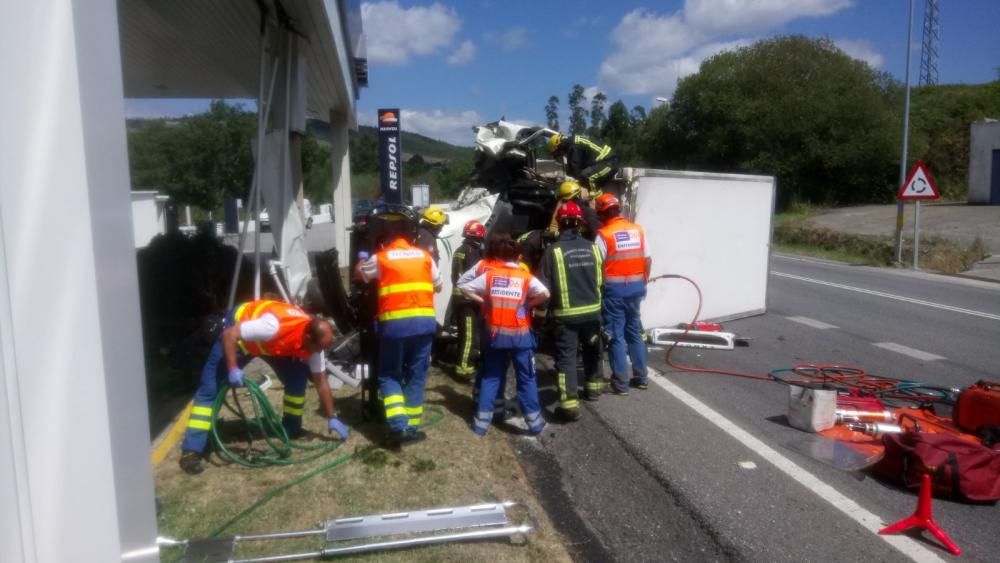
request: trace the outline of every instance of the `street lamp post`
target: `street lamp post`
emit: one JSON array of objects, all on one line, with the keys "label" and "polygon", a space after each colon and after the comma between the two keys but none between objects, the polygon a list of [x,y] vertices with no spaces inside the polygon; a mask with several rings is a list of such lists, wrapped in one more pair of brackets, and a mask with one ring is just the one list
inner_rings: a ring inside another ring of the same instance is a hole
[{"label": "street lamp post", "polygon": [[[906,54],[905,87],[904,115],[899,186],[906,181],[908,151],[909,116],[910,112],[910,76],[911,56],[912,24],[914,4],[914,0],[909,0],[909,11],[907,29]],[[900,199],[897,203],[897,211],[894,246],[896,263],[902,263],[902,233],[904,218],[904,201]]]}]

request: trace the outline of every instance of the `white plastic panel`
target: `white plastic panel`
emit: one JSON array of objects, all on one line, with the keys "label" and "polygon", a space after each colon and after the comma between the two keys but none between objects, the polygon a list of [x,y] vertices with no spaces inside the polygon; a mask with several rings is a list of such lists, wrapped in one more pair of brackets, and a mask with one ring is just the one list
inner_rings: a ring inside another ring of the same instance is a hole
[{"label": "white plastic panel", "polygon": [[[631,171],[635,220],[645,229],[653,257],[652,275],[679,274],[692,278],[701,288],[704,298],[701,319],[724,320],[748,316],[765,312],[775,185],[773,177],[639,169]],[[667,327],[692,320],[697,306],[697,293],[685,280],[670,279],[653,282],[642,307],[644,328]]]}]

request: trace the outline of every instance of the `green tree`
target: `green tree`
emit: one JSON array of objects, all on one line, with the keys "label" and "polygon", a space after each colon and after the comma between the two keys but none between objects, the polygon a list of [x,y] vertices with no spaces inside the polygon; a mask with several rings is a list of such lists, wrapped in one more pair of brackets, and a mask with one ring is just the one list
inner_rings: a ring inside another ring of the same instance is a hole
[{"label": "green tree", "polygon": [[559,99],[556,95],[551,95],[545,107],[545,111],[547,124],[547,127],[555,131],[559,131],[558,109]]},{"label": "green tree", "polygon": [[220,207],[223,196],[245,197],[249,189],[253,172],[253,162],[250,144],[256,130],[256,115],[241,106],[218,100],[212,102],[208,111],[182,120],[159,120],[129,132],[129,152],[133,186],[162,190],[180,204],[188,204],[211,210]]},{"label": "green tree", "polygon": [[584,88],[580,85],[576,83],[572,88],[568,98],[568,105],[570,110],[569,127],[569,134],[572,135],[585,133],[587,128],[587,111],[582,104],[585,98],[584,93]]},{"label": "green tree", "polygon": [[608,111],[608,116],[600,133],[601,139],[612,146],[623,164],[633,163],[635,159],[634,149],[636,136],[638,131],[624,103],[619,99],[611,105]]},{"label": "green tree", "polygon": [[605,105],[607,101],[607,96],[602,92],[597,92],[593,97],[591,101],[591,108],[590,112],[591,124],[590,128],[588,132],[592,137],[599,137],[607,119],[605,113]]},{"label": "green tree", "polygon": [[331,147],[325,142],[319,139],[314,134],[306,134],[302,139],[301,150],[303,181],[303,193],[314,205],[314,211],[318,212],[318,203],[327,202],[332,199],[332,180]]},{"label": "green tree", "polygon": [[640,105],[635,105],[631,111],[630,116],[634,124],[641,124],[645,120],[647,115],[644,107]]},{"label": "green tree", "polygon": [[843,53],[830,40],[793,36],[762,40],[736,51],[721,53],[703,62],[698,73],[682,79],[665,114],[657,107],[646,121],[641,144],[650,164],[775,175],[778,179],[780,205],[801,201],[829,204],[892,200],[898,167],[899,89],[888,76]]}]

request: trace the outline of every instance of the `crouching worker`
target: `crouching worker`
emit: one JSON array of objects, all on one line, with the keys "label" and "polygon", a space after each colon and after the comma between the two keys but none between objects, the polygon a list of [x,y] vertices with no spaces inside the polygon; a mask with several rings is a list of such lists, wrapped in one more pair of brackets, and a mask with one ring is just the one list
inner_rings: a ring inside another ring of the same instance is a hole
[{"label": "crouching worker", "polygon": [[484,436],[492,421],[495,401],[502,388],[508,366],[513,362],[517,381],[517,394],[520,408],[530,433],[535,436],[542,431],[544,424],[538,397],[533,355],[536,344],[531,325],[530,309],[548,300],[549,292],[539,280],[518,266],[519,248],[508,233],[495,232],[487,242],[487,255],[499,258],[504,263],[460,285],[459,289],[472,300],[483,305],[486,332],[483,336],[485,364],[474,422],[474,430],[477,435]]},{"label": "crouching worker", "polygon": [[202,458],[213,422],[212,406],[215,401],[220,384],[227,383],[233,387],[244,386],[243,367],[254,357],[263,355],[284,386],[283,413],[282,424],[291,438],[301,435],[307,381],[311,378],[316,389],[321,407],[328,421],[328,431],[337,433],[342,440],[348,437],[348,429],[335,415],[333,400],[326,376],[323,351],[333,344],[333,327],[329,321],[310,316],[294,305],[274,300],[258,300],[241,304],[226,320],[226,327],[215,343],[204,366],[182,447],[181,468],[189,474],[202,473]]}]

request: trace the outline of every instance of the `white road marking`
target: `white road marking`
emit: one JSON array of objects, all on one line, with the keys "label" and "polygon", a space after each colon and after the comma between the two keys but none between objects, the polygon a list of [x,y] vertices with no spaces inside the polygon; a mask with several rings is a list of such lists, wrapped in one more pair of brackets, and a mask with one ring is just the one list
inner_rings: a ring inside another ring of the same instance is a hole
[{"label": "white road marking", "polygon": [[864,508],[829,485],[799,466],[687,392],[661,375],[654,368],[649,371],[658,377],[652,378],[656,384],[729,435],[737,440],[781,471],[887,543],[904,555],[917,562],[944,562],[941,558],[925,547],[907,536],[895,535],[878,535],[878,531],[884,527],[885,520]]},{"label": "white road marking", "polygon": [[943,310],[954,312],[1000,321],[1000,315],[942,304],[878,291],[872,290],[805,277],[772,270],[771,274],[781,277],[852,291],[886,298],[910,303]]},{"label": "white road marking", "polygon": [[787,317],[785,319],[821,330],[840,328],[837,326],[803,316],[797,316],[793,317]]},{"label": "white road marking", "polygon": [[752,461],[741,461],[737,463],[739,467],[745,469],[756,469],[757,467],[756,463]]},{"label": "white road marking", "polygon": [[873,343],[874,346],[912,357],[922,361],[928,361],[943,360],[947,358],[934,354],[892,342],[883,342],[881,343]]}]

